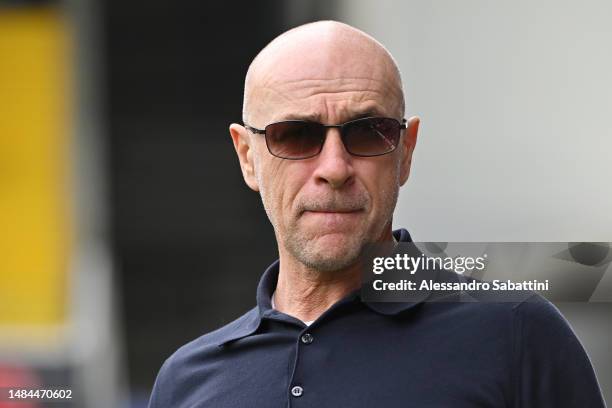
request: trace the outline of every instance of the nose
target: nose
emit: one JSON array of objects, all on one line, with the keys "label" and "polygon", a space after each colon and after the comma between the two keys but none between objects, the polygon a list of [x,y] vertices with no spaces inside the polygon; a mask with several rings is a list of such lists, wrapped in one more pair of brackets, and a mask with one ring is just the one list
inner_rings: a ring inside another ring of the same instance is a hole
[{"label": "nose", "polygon": [[321,153],[317,157],[317,167],[314,174],[318,183],[327,183],[331,188],[338,189],[353,182],[354,176],[353,159],[344,146],[339,129],[333,128],[329,128],[326,137]]}]

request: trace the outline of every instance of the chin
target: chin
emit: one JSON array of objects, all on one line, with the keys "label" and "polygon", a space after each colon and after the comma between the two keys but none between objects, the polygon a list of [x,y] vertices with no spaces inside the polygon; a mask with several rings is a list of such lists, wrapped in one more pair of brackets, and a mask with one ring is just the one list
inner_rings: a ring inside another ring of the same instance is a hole
[{"label": "chin", "polygon": [[312,246],[314,251],[323,254],[328,254],[331,256],[340,256],[344,253],[349,252],[353,252],[355,249],[361,242],[357,234],[346,231],[340,232],[328,232],[319,234],[310,240],[309,246]]},{"label": "chin", "polygon": [[313,269],[320,271],[333,271],[343,269],[354,264],[357,260],[362,251],[362,244],[358,237],[353,234],[344,233],[329,233],[316,237],[293,248],[294,256],[305,265]]}]

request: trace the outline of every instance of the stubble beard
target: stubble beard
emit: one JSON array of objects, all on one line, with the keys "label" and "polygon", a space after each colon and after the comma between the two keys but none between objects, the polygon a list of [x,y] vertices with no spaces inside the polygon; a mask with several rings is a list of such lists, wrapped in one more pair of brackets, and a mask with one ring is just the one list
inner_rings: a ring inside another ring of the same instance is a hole
[{"label": "stubble beard", "polygon": [[311,270],[324,273],[328,273],[343,270],[357,264],[367,245],[376,241],[380,238],[388,224],[391,223],[393,213],[398,196],[399,188],[392,188],[383,194],[383,201],[384,205],[380,219],[375,225],[361,225],[358,231],[348,231],[326,235],[320,235],[316,232],[306,232],[299,225],[299,217],[293,218],[292,222],[282,228],[272,214],[279,213],[268,206],[264,200],[264,207],[274,229],[278,244],[284,248],[290,256]]},{"label": "stubble beard", "polygon": [[[343,232],[341,239],[345,242],[334,245],[334,249],[322,242],[318,242],[322,237],[317,235],[316,231],[313,235],[305,233],[299,225],[299,215],[295,217],[286,226],[282,227],[275,215],[280,213],[280,208],[273,201],[267,199],[267,187],[260,172],[256,171],[260,189],[260,196],[265,210],[274,230],[278,245],[283,247],[293,258],[311,270],[324,273],[328,273],[345,269],[357,263],[367,245],[379,239],[387,225],[391,222],[399,193],[399,173],[392,187],[381,192],[382,213],[377,225],[363,225],[360,231]],[[256,166],[257,171],[261,166]]]},{"label": "stubble beard", "polygon": [[355,264],[361,255],[365,246],[368,242],[367,232],[363,231],[359,234],[345,233],[337,239],[342,242],[333,242],[333,248],[318,241],[323,238],[318,236],[314,237],[307,237],[298,229],[289,228],[283,240],[283,244],[286,250],[297,260],[309,269],[320,272],[328,273],[345,269]]}]

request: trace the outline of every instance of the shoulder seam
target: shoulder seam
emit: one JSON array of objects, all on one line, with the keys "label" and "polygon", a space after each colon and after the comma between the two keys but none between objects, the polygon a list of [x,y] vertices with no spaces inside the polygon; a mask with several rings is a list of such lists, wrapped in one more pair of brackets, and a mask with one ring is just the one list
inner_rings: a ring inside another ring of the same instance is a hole
[{"label": "shoulder seam", "polygon": [[522,300],[512,307],[513,310],[515,310],[527,302],[531,299],[539,296],[537,293],[534,293]]}]

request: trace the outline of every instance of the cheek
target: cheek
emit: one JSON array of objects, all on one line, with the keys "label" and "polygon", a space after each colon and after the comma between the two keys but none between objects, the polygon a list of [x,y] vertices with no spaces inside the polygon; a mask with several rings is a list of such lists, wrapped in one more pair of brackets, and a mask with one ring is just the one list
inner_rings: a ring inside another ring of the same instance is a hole
[{"label": "cheek", "polygon": [[400,172],[399,160],[397,160],[392,156],[383,159],[393,159],[379,162],[373,160],[361,169],[361,179],[371,198],[372,202],[372,217],[381,216],[383,212],[388,212],[389,207],[394,207],[399,188]]},{"label": "cheek", "polygon": [[258,174],[258,180],[260,187],[260,192],[269,217],[277,221],[292,217],[293,210],[292,206],[300,190],[308,180],[308,171],[297,162],[273,158],[261,163],[260,170]]}]

